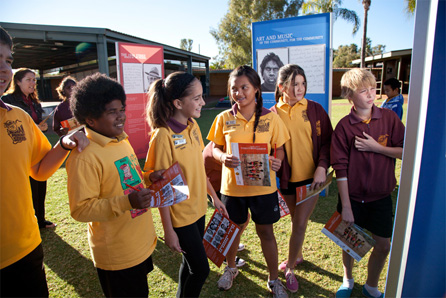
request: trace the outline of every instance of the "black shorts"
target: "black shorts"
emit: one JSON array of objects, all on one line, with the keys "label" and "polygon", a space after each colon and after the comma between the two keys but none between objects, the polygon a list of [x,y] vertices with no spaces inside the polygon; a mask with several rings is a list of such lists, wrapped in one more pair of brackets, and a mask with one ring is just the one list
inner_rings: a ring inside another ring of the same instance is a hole
[{"label": "black shorts", "polygon": [[272,224],[276,222],[280,219],[280,211],[278,203],[278,195],[276,190],[274,193],[265,195],[246,197],[235,197],[222,194],[222,201],[225,205],[231,220],[240,225],[246,222],[248,217],[248,209],[250,210],[252,219],[256,224]]},{"label": "black shorts", "polygon": [[310,184],[313,182],[313,178],[311,178],[306,180],[298,182],[288,182],[288,188],[286,189],[281,188],[280,190],[283,196],[284,195],[295,195],[296,193],[296,188],[305,185]]},{"label": "black shorts", "polygon": [[[350,200],[352,210],[355,224],[369,231],[375,235],[385,238],[391,238],[393,229],[393,210],[391,196],[390,195],[382,199],[367,203],[363,203],[352,200]],[[342,214],[342,203],[338,194],[338,200],[337,211]]]}]

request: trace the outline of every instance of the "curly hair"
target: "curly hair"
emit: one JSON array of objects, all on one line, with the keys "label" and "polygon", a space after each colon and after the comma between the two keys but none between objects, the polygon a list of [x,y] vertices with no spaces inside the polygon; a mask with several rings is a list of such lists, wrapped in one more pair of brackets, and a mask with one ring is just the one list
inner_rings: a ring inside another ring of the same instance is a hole
[{"label": "curly hair", "polygon": [[74,88],[70,101],[70,108],[73,114],[80,124],[87,124],[85,119],[99,119],[105,111],[105,106],[118,98],[125,107],[126,97],[123,87],[115,80],[106,76],[106,75],[100,73],[96,73],[85,78],[78,83]]}]

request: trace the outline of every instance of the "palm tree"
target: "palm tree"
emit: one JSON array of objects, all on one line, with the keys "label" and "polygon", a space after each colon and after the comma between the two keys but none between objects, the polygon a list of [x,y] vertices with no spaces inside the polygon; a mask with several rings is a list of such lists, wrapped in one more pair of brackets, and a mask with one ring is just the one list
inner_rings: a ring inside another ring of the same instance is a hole
[{"label": "palm tree", "polygon": [[302,10],[303,14],[324,13],[332,12],[334,16],[334,21],[339,17],[353,24],[353,29],[352,34],[354,35],[358,30],[360,25],[360,21],[358,16],[355,11],[340,7],[342,6],[342,0],[310,0],[302,5]]},{"label": "palm tree", "polygon": [[364,12],[363,31],[362,45],[361,52],[361,68],[364,68],[365,66],[366,47],[367,43],[367,35],[366,37],[367,29],[367,25],[368,11],[371,4],[371,0],[362,0],[362,3],[364,7]]},{"label": "palm tree", "polygon": [[406,11],[409,14],[413,15],[415,10],[416,4],[416,0],[405,0],[406,4],[407,4]]}]

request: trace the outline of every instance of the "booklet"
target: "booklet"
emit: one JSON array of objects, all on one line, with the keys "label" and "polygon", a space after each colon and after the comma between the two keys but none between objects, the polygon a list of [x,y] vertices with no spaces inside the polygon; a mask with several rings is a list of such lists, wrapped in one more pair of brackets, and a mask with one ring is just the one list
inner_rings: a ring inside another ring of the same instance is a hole
[{"label": "booklet", "polygon": [[215,210],[206,228],[205,233],[203,239],[203,245],[204,245],[207,257],[217,266],[220,267],[225,259],[228,251],[235,239],[240,230],[239,226],[231,221],[231,220]]},{"label": "booklet", "polygon": [[365,255],[375,244],[375,240],[365,232],[362,228],[355,224],[350,226],[342,220],[342,216],[336,211],[326,224],[322,230],[323,235],[324,234],[339,246],[346,252],[356,260],[360,261]]},{"label": "booklet", "polygon": [[318,194],[320,193],[331,184],[333,177],[333,175],[334,171],[332,170],[327,176],[325,183],[320,186],[319,188],[311,190],[309,189],[311,184],[309,184],[302,186],[296,188],[296,205],[298,205]]},{"label": "booklet", "polygon": [[283,195],[279,192],[281,191],[277,190],[278,196],[278,200],[280,211],[280,216],[281,218],[286,216],[290,214],[290,212],[285,200],[284,201]]},{"label": "booklet", "polygon": [[68,119],[60,122],[60,123],[63,128],[68,128],[69,132],[71,132],[75,130],[85,126],[86,125],[81,125],[76,119],[75,117]]},{"label": "booklet", "polygon": [[240,159],[240,165],[236,168],[234,170],[237,185],[254,186],[271,186],[271,180],[269,166],[269,162],[268,145],[265,143],[231,143],[232,154]]},{"label": "booklet", "polygon": [[[164,179],[155,182],[147,188],[155,192],[149,208],[165,207],[173,205],[181,202],[189,198],[189,189],[184,175],[177,161],[170,167],[164,171],[163,175]],[[126,184],[129,188],[139,191],[138,186],[134,186]]]}]

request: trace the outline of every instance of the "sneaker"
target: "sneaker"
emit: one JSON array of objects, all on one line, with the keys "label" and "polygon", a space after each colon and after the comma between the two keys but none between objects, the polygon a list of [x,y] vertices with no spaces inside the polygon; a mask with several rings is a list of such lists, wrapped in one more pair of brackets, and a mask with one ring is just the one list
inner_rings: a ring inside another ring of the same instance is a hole
[{"label": "sneaker", "polygon": [[294,274],[293,270],[290,270],[289,272],[285,274],[286,282],[286,288],[292,293],[293,293],[297,292],[299,285],[299,284]]},{"label": "sneaker", "polygon": [[384,296],[384,295],[382,292],[381,295],[377,297],[373,296],[369,293],[365,287],[365,285],[364,287],[363,285],[362,292],[365,297],[372,298],[383,298]]},{"label": "sneaker", "polygon": [[232,287],[233,281],[238,274],[238,268],[232,269],[227,266],[226,266],[223,274],[220,278],[217,283],[219,289],[222,290],[228,290]]},{"label": "sneaker", "polygon": [[342,285],[341,285],[339,289],[337,291],[335,297],[338,298],[349,298],[351,295],[353,289],[351,289]]},{"label": "sneaker", "polygon": [[288,298],[288,295],[285,288],[278,278],[277,280],[269,281],[268,281],[267,285],[269,290],[270,290],[273,295],[273,298]]},{"label": "sneaker", "polygon": [[241,243],[240,243],[238,247],[238,250],[239,252],[244,250],[245,249],[245,245]]},{"label": "sneaker", "polygon": [[[279,270],[284,271],[285,271],[288,263],[288,260],[286,260],[282,262],[279,266]],[[303,263],[304,259],[302,258],[298,259],[297,258],[295,265],[296,266],[302,263]]]},{"label": "sneaker", "polygon": [[[237,256],[235,261],[236,267],[241,267],[245,265],[246,263],[247,262],[243,259]],[[227,263],[226,258],[223,263],[226,265],[227,265]]]}]

